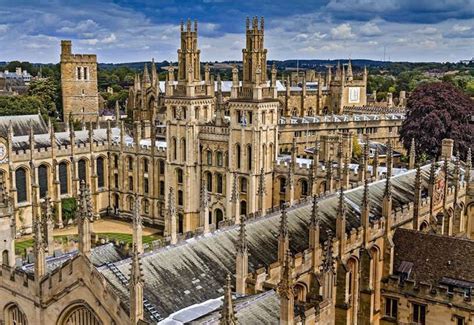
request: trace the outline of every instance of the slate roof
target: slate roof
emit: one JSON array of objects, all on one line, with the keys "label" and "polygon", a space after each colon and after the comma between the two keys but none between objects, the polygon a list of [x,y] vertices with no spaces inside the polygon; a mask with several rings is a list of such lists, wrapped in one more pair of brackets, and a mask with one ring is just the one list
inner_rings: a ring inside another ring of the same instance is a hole
[{"label": "slate roof", "polygon": [[[263,293],[255,295],[238,298],[234,300],[234,309],[236,313],[236,317],[239,324],[278,324],[279,322],[280,303],[278,295],[274,290],[270,290]],[[221,308],[193,321],[189,324],[218,324],[221,313]]]},{"label": "slate roof", "polygon": [[[117,262],[123,258],[119,253],[112,242],[104,245],[98,246],[92,249],[90,259],[93,265],[97,267],[101,266],[107,263]],[[77,250],[67,253],[61,256],[53,257],[47,257],[46,262],[47,274],[53,271],[59,267],[67,261],[73,258],[78,254]],[[26,272],[32,274],[34,273],[34,264],[27,264],[21,268]]]},{"label": "slate roof", "polygon": [[[142,262],[145,283],[144,294],[150,303],[154,305],[162,316],[166,316],[186,307],[221,296],[227,273],[234,274],[235,264],[235,244],[239,230],[236,225],[206,235],[191,239],[174,246],[168,246],[143,255]],[[249,250],[249,269],[251,273],[261,266],[268,266],[277,260],[277,242],[280,213],[276,212],[262,218],[250,220],[247,225],[247,234]],[[307,226],[310,220],[311,202],[306,202],[288,209],[288,216],[290,239],[290,249],[294,252],[300,252],[308,248],[308,233]],[[413,201],[415,169],[392,178],[393,210]],[[362,201],[363,187],[345,191],[347,230],[360,226],[360,202]],[[335,231],[335,220],[338,201],[338,196],[333,194],[322,199],[319,207],[321,222],[321,240],[326,241],[325,229],[329,228]],[[383,191],[385,180],[370,184],[371,219],[377,219],[381,217]],[[128,301],[128,291],[109,268],[105,266],[98,269],[112,284],[124,300]],[[130,270],[130,258],[116,263],[117,268],[128,277]],[[422,182],[427,186],[430,166],[422,167]]]},{"label": "slate roof", "polygon": [[48,128],[46,124],[40,115],[20,115],[16,116],[0,116],[0,136],[6,139],[8,136],[8,126],[11,121],[14,134],[20,136],[28,135],[30,131],[30,126],[32,126],[34,134],[43,134],[48,132]]},{"label": "slate roof", "polygon": [[474,283],[474,241],[467,239],[441,235],[424,233],[400,228],[396,230],[393,239],[395,246],[394,270],[398,270],[403,263],[413,263],[409,278],[418,282],[421,281],[429,283],[433,285],[439,285],[443,278],[447,278],[465,281]]}]

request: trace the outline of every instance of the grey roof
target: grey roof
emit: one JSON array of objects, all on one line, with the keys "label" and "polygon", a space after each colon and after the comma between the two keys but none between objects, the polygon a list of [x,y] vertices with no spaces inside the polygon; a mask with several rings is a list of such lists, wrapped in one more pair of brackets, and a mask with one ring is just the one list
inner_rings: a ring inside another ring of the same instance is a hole
[{"label": "grey roof", "polygon": [[[98,246],[92,249],[90,259],[94,266],[98,267],[108,263],[111,263],[119,261],[123,258],[119,253],[113,243],[109,243],[104,245]],[[67,261],[73,258],[78,254],[78,249],[73,251],[56,257],[48,257],[46,260],[47,274],[53,271],[59,267]],[[34,273],[34,264],[27,264],[21,268],[28,273]]]},{"label": "grey roof", "polygon": [[[270,290],[263,293],[234,299],[234,309],[236,313],[236,317],[239,324],[278,324],[279,322],[280,301],[277,293],[273,290]],[[190,323],[192,324],[218,324],[221,312],[220,308]]]},{"label": "grey roof", "polygon": [[300,117],[280,118],[279,124],[300,124],[323,123],[337,123],[348,122],[365,121],[388,120],[402,120],[405,118],[405,114],[399,113],[394,113],[392,114],[354,114],[330,115],[310,116]]},{"label": "grey roof", "polygon": [[40,115],[18,115],[16,116],[0,116],[0,136],[7,138],[8,136],[8,127],[11,121],[14,134],[19,136],[28,135],[30,131],[30,126],[33,127],[34,134],[42,134],[48,132],[48,128],[46,124]]},{"label": "grey roof", "polygon": [[[149,302],[154,305],[162,316],[166,316],[186,307],[221,296],[227,272],[233,274],[235,269],[235,244],[238,232],[237,226],[232,226],[206,235],[190,239],[174,246],[168,246],[146,254],[142,258],[143,271],[145,283],[144,293]],[[261,266],[268,266],[277,260],[278,232],[280,214],[276,212],[262,218],[249,220],[247,226],[249,253],[249,269],[251,273]],[[301,252],[309,247],[307,226],[310,220],[311,206],[309,202],[288,208],[288,215],[290,238],[290,249],[294,252]],[[393,210],[413,201],[415,171],[412,170],[392,178]],[[360,202],[362,201],[363,187],[345,191],[347,230],[360,226]],[[322,228],[321,241],[327,240],[325,229],[329,228],[335,230],[335,222],[338,199],[337,194],[323,197],[319,208]],[[378,219],[381,215],[384,180],[370,184],[371,219]],[[98,270],[112,283],[124,300],[128,301],[128,291],[108,267],[102,267]],[[116,263],[117,268],[128,277],[130,270],[130,258]],[[422,167],[422,181],[426,187],[429,175],[429,165]]]}]

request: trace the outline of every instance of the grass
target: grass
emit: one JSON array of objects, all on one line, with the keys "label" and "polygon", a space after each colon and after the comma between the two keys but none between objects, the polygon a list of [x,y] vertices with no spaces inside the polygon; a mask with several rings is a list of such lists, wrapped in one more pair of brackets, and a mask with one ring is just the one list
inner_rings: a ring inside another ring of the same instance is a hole
[{"label": "grass", "polygon": [[[117,241],[132,244],[132,234],[118,233],[96,233],[100,238],[104,238],[108,237],[110,241],[118,240]],[[32,247],[34,243],[34,239],[27,239],[25,240],[15,241],[15,248],[16,254],[23,254],[26,249]],[[151,245],[152,241],[162,238],[161,236],[153,234],[154,235],[146,235],[142,237],[143,243]],[[62,235],[64,236],[54,236],[54,239],[61,242],[67,240],[67,238],[77,238],[77,235],[66,235],[68,236]]]}]

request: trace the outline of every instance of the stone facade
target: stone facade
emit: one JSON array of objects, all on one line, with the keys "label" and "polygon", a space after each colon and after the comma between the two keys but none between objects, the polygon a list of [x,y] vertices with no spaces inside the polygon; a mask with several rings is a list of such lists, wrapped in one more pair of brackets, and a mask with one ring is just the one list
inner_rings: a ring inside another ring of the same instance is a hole
[{"label": "stone facade", "polygon": [[97,58],[95,54],[72,54],[72,42],[64,39],[61,43],[61,59],[60,63],[61,69],[61,82],[63,106],[63,117],[66,121],[70,119],[90,122],[96,120],[98,116],[99,104],[99,97],[97,79]]}]

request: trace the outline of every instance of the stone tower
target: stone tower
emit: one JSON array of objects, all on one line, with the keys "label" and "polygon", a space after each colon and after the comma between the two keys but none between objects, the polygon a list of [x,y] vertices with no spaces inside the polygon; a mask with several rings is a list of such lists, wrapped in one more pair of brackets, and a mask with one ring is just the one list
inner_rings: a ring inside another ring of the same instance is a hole
[{"label": "stone tower", "polygon": [[71,118],[75,120],[90,122],[95,121],[98,115],[99,103],[99,99],[97,77],[97,58],[95,54],[72,54],[72,44],[70,40],[61,40],[61,55],[60,59],[61,71],[62,103],[63,101],[63,118],[65,121]]},{"label": "stone tower", "polygon": [[15,226],[15,219],[13,215],[13,211],[10,199],[6,190],[4,181],[2,176],[0,180],[0,244],[1,260],[1,264],[11,267],[15,266],[15,235],[16,231]]},{"label": "stone tower", "polygon": [[230,117],[229,158],[229,172],[238,178],[239,199],[232,202],[235,206],[226,211],[233,211],[235,220],[239,222],[240,216],[259,211],[264,214],[267,208],[271,207],[271,196],[273,164],[278,145],[278,111],[280,105],[271,86],[267,86],[267,72],[266,55],[267,51],[264,47],[264,21],[254,17],[251,22],[247,18],[246,47],[243,51],[243,86],[235,90],[228,102]]},{"label": "stone tower", "polygon": [[[200,79],[200,51],[197,44],[197,22],[192,23],[188,20],[185,27],[181,22],[181,47],[178,51],[178,75],[176,88],[168,85],[164,101],[166,108],[167,141],[168,145],[166,167],[166,189],[174,188],[176,199],[176,228],[178,233],[190,231],[200,226],[200,199],[198,194],[201,187],[201,171],[199,155],[199,128],[213,118],[215,101],[214,94],[214,87],[203,86]],[[169,67],[167,81],[168,83],[174,80],[174,67]],[[168,222],[169,227],[165,231],[167,235],[172,235],[168,232],[173,226]],[[210,83],[210,80],[205,80],[206,85]]]}]

